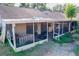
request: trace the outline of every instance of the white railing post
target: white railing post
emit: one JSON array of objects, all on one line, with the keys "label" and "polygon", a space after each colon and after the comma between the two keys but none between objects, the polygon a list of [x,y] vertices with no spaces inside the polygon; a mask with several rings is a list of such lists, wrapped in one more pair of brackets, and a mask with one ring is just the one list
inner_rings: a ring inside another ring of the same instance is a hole
[{"label": "white railing post", "polygon": [[14,44],[15,49],[16,48],[16,44],[15,33],[15,24],[12,24],[12,26],[13,38],[14,42],[13,40]]}]

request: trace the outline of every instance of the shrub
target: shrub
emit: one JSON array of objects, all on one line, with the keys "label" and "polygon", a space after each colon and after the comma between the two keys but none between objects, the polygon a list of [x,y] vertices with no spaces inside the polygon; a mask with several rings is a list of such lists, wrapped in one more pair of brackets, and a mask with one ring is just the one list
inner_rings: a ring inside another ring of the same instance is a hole
[{"label": "shrub", "polygon": [[68,43],[73,42],[72,35],[69,33],[67,33],[65,34],[60,37],[59,36],[59,40],[55,39],[54,40],[55,42],[62,43]]},{"label": "shrub", "polygon": [[73,39],[79,41],[79,34],[73,34],[72,37]]},{"label": "shrub", "polygon": [[75,55],[79,56],[79,45],[77,45],[74,49],[74,51]]}]

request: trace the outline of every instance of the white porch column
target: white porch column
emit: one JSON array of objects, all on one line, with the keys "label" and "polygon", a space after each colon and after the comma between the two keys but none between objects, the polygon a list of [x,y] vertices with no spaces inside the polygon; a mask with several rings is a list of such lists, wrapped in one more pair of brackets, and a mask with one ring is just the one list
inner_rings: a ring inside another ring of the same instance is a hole
[{"label": "white porch column", "polygon": [[54,37],[54,33],[55,35],[54,28],[55,28],[54,25],[55,25],[53,21],[53,39]]},{"label": "white porch column", "polygon": [[12,24],[12,30],[13,34],[14,46],[16,49],[16,44],[15,33],[15,24]]},{"label": "white porch column", "polygon": [[4,44],[5,38],[6,33],[5,35],[6,32],[6,26],[5,22],[2,22],[2,26],[1,33],[1,37],[0,39]]},{"label": "white porch column", "polygon": [[48,40],[48,21],[47,23],[47,42]]},{"label": "white porch column", "polygon": [[35,38],[34,31],[35,31],[34,26],[34,21],[33,23],[33,44],[35,42]]},{"label": "white porch column", "polygon": [[69,22],[69,33],[71,30],[71,22]]},{"label": "white porch column", "polygon": [[58,23],[58,39],[59,41],[60,29],[60,23]]},{"label": "white porch column", "polygon": [[60,22],[58,25],[58,31],[59,29],[58,34],[59,36],[60,34]]},{"label": "white porch column", "polygon": [[41,34],[41,23],[37,23],[37,33],[40,34]]},{"label": "white porch column", "polygon": [[62,33],[63,35],[63,31],[64,23],[60,24],[62,25]]}]

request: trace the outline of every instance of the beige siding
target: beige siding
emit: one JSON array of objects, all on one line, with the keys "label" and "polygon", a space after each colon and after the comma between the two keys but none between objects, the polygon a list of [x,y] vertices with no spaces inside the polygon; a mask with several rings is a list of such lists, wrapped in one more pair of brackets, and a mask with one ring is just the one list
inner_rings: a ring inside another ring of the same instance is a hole
[{"label": "beige siding", "polygon": [[15,29],[17,33],[26,33],[26,24],[16,24]]}]

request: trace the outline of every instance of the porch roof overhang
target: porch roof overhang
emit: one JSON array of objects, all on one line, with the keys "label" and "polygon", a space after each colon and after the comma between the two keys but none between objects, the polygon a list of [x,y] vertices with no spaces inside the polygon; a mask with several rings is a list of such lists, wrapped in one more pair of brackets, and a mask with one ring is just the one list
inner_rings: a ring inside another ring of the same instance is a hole
[{"label": "porch roof overhang", "polygon": [[[58,19],[46,18],[39,18],[41,19],[37,18],[39,19],[27,18],[25,19],[4,19],[4,21],[6,24],[19,23],[32,23],[45,22],[54,22],[67,21],[72,21],[68,19]],[[73,21],[77,21],[79,20],[71,20]]]}]

